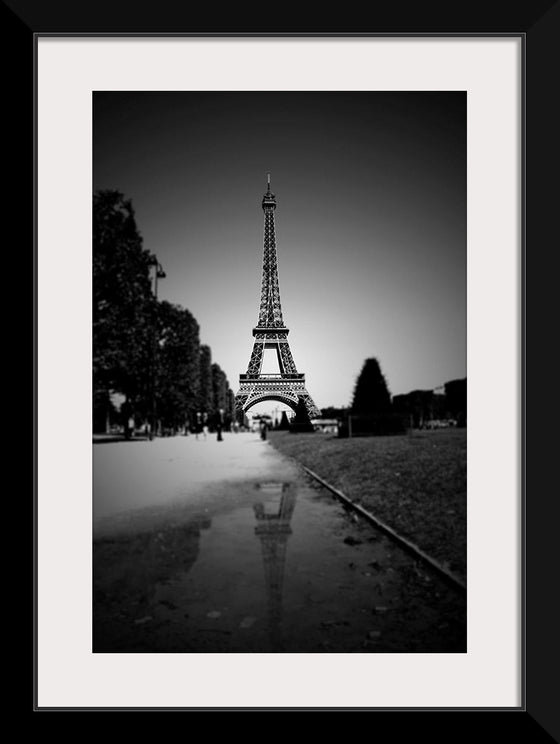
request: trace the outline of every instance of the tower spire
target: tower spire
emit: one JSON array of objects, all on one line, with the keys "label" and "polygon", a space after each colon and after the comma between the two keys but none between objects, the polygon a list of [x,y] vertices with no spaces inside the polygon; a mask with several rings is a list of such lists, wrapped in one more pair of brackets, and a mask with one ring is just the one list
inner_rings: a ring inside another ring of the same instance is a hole
[{"label": "tower spire", "polygon": [[270,177],[271,175],[269,171],[267,174],[267,190],[263,197],[262,206],[265,211],[266,216],[266,207],[271,207],[274,209],[276,206],[276,201],[274,193],[272,193],[271,188]]}]

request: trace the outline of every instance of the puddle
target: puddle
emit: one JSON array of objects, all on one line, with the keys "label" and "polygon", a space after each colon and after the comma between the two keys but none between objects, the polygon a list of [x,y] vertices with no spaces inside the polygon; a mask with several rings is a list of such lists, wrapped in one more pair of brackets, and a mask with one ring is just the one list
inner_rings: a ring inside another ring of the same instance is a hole
[{"label": "puddle", "polygon": [[215,652],[302,652],[307,653],[466,652],[465,600],[378,533],[372,541],[372,527],[353,520],[330,495],[296,478],[284,481],[242,482],[230,485],[212,499],[203,513],[177,507],[128,521],[126,530],[110,532],[94,541],[94,652],[210,653]]}]

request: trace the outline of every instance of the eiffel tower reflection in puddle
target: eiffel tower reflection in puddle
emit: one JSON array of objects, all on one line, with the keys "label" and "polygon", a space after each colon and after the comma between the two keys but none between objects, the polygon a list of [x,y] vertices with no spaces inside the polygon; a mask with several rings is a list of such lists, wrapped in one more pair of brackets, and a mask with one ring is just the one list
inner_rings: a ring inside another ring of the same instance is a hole
[{"label": "eiffel tower reflection in puddle", "polygon": [[253,508],[257,522],[255,533],[260,538],[264,566],[267,600],[269,637],[271,646],[273,651],[283,651],[282,624],[282,597],[286,552],[288,537],[292,532],[290,524],[296,501],[297,493],[293,483],[267,482],[257,485],[267,497],[281,496],[277,513],[266,513],[264,503],[256,503]]}]

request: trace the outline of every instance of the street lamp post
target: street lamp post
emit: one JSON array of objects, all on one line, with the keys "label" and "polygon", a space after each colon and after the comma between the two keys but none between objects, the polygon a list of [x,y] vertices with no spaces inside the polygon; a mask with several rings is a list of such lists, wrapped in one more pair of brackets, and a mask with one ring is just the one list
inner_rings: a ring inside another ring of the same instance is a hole
[{"label": "street lamp post", "polygon": [[154,322],[152,332],[152,348],[151,371],[151,408],[149,438],[151,442],[154,439],[157,422],[156,385],[157,338],[157,309],[158,287],[158,279],[165,278],[166,275],[156,256],[151,256],[149,263],[149,267],[154,267],[154,296],[155,300],[154,313]]}]

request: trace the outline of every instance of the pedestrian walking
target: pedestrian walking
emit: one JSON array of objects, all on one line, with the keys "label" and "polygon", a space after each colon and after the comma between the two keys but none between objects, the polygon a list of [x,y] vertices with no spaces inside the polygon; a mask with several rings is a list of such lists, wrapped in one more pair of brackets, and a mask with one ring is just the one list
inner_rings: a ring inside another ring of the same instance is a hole
[{"label": "pedestrian walking", "polygon": [[216,415],[216,421],[217,441],[223,441],[222,432],[223,427],[224,411],[223,409],[219,409]]},{"label": "pedestrian walking", "polygon": [[194,419],[194,425],[193,427],[195,435],[195,438],[198,442],[199,436],[202,432],[202,416],[201,412],[196,412]]},{"label": "pedestrian walking", "polygon": [[123,418],[123,429],[124,435],[126,440],[130,440],[132,437],[134,431],[135,425],[134,417],[132,407],[129,401],[125,401],[121,408],[121,414]]},{"label": "pedestrian walking", "polygon": [[208,432],[208,415],[205,411],[202,415],[202,432],[204,440],[206,440]]}]

